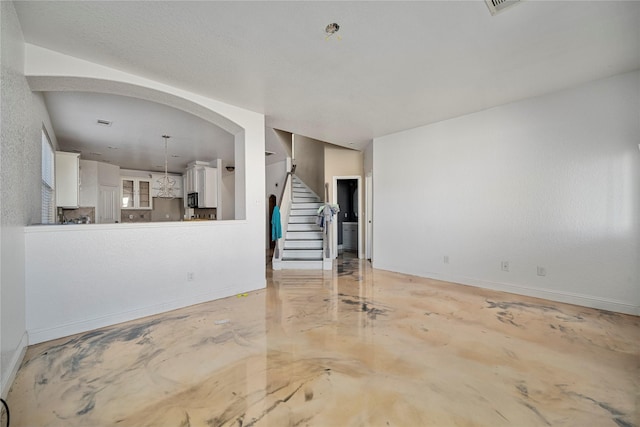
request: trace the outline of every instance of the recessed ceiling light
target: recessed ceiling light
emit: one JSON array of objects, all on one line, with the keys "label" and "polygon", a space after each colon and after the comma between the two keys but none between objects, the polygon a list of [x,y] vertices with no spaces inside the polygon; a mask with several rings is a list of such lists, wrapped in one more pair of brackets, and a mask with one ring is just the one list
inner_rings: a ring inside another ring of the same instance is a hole
[{"label": "recessed ceiling light", "polygon": [[112,125],[112,121],[101,119],[97,119],[97,124],[102,126],[106,126],[108,127]]}]

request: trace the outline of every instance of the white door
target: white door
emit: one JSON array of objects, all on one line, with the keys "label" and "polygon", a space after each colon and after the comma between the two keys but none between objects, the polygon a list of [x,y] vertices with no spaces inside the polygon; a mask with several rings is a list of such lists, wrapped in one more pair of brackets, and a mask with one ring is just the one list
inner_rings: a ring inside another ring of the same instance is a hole
[{"label": "white door", "polygon": [[366,241],[365,245],[366,253],[366,259],[371,260],[372,258],[372,236],[373,232],[372,221],[372,213],[373,207],[372,198],[372,175],[368,174],[365,178],[365,187],[366,209],[365,215],[366,219],[366,230],[365,237]]},{"label": "white door", "polygon": [[96,213],[97,223],[112,223],[119,222],[118,214],[119,198],[119,188],[115,186],[106,186],[102,185],[99,187],[98,210]]}]

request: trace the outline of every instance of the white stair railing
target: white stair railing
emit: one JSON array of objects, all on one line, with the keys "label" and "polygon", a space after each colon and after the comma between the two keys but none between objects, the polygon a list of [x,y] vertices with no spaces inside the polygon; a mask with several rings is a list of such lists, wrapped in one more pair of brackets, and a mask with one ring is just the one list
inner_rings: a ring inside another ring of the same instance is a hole
[{"label": "white stair railing", "polygon": [[295,172],[296,165],[293,165],[290,171],[287,172],[280,199],[278,206],[280,211],[280,217],[282,232],[282,237],[276,240],[276,242],[272,259],[272,266],[273,270],[282,270],[282,260],[284,252],[284,247],[292,201],[292,177]]}]

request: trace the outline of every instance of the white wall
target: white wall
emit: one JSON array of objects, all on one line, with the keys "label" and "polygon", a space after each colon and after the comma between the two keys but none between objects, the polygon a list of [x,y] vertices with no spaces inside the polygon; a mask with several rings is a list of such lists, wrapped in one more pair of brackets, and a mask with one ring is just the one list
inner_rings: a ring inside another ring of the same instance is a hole
[{"label": "white wall", "polygon": [[278,204],[280,201],[280,197],[287,171],[286,168],[286,160],[271,164],[265,166],[266,175],[265,182],[265,196],[268,198],[270,194],[275,194]]},{"label": "white wall", "polygon": [[[635,72],[597,81],[568,90],[507,105],[383,137],[374,140],[374,267],[623,312],[640,314],[639,240],[640,236],[640,120],[640,72]],[[510,272],[504,272],[500,269],[502,260],[510,261]],[[545,267],[547,275],[537,276],[537,266]],[[449,265],[442,262],[449,255]]]},{"label": "white wall", "polygon": [[[332,203],[338,203],[333,198],[332,186],[334,177],[345,176],[363,176],[363,152],[358,151],[326,144],[324,152],[324,174],[323,181],[329,184],[329,201]],[[324,200],[324,191],[320,195]],[[357,214],[360,216],[360,212]]]},{"label": "white wall", "polygon": [[224,202],[221,212],[218,212],[218,219],[222,219],[227,220],[235,218],[235,173],[224,170],[221,171],[222,181],[221,187],[222,191],[222,199]]},{"label": "white wall", "polygon": [[365,148],[363,152],[363,166],[364,170],[363,172],[365,176],[373,172],[373,142],[370,142]]},{"label": "white wall", "polygon": [[293,135],[293,162],[296,166],[296,175],[313,191],[321,198],[323,198],[324,188],[324,149],[325,143],[321,141],[299,135]]},{"label": "white wall", "polygon": [[[265,272],[257,273],[251,256],[254,251],[247,247],[248,256],[241,254],[243,246],[241,242],[251,238],[246,231],[246,221],[207,221],[139,224],[101,224],[62,226],[35,226],[26,228],[27,282],[27,326],[30,344],[44,341],[136,318],[265,287]],[[259,252],[264,266],[264,251],[261,232]],[[188,281],[187,273],[193,273],[194,281]]]},{"label": "white wall", "polygon": [[[213,122],[235,135],[235,215],[243,220],[191,223],[125,224],[98,224],[74,226],[51,226],[29,227],[25,230],[24,239],[26,251],[26,321],[30,344],[221,297],[265,287],[264,236],[264,185],[264,116],[174,87],[28,44],[26,48],[25,72],[31,88],[41,90],[93,90],[137,96],[183,109]],[[187,281],[187,273],[193,273],[194,281]]]},{"label": "white wall", "polygon": [[43,125],[47,130],[55,149],[57,142],[41,95],[33,95],[23,74],[24,42],[13,4],[9,2],[0,2],[0,234],[0,383],[2,395],[5,396],[22,359],[27,343],[25,303],[25,253],[23,229],[25,225],[39,223],[41,219],[41,132]]}]

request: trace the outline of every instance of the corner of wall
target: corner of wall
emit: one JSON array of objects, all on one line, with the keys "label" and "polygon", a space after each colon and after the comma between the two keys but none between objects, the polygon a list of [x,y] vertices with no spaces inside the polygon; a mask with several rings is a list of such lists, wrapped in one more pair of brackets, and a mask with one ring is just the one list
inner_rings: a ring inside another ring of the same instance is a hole
[{"label": "corner of wall", "polygon": [[1,397],[5,400],[14,381],[18,371],[24,359],[28,345],[28,333],[25,331],[15,352],[12,358],[8,363],[7,375],[2,377],[1,392]]}]

